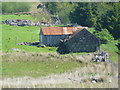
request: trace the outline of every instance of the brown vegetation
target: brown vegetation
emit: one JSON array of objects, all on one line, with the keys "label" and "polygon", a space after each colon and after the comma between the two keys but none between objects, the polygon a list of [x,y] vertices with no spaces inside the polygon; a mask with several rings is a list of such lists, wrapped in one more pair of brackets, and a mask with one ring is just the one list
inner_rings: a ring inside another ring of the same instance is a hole
[{"label": "brown vegetation", "polygon": [[[53,60],[69,61],[74,60],[78,62],[78,63],[82,63],[85,64],[81,67],[79,67],[68,72],[67,72],[60,74],[53,74],[43,77],[37,78],[33,78],[28,76],[13,78],[3,78],[2,81],[2,87],[8,88],[15,87],[19,88],[23,87],[28,88],[26,87],[37,88],[46,88],[44,87],[53,88],[58,88],[62,87],[73,88],[117,88],[118,86],[118,73],[117,71],[118,69],[112,66],[108,63],[106,62],[102,62],[96,63],[92,61],[93,54],[79,55],[62,55],[62,56],[58,54],[54,53],[30,53],[22,52],[24,53],[14,54],[6,54],[6,53],[2,55],[4,60],[5,60],[8,62],[15,62],[20,60],[21,61],[26,61],[27,59],[28,63],[30,61],[48,61],[46,62]],[[4,59],[7,57],[9,57],[9,59]],[[95,79],[98,81],[93,81]],[[56,67],[57,69],[57,66]]]}]

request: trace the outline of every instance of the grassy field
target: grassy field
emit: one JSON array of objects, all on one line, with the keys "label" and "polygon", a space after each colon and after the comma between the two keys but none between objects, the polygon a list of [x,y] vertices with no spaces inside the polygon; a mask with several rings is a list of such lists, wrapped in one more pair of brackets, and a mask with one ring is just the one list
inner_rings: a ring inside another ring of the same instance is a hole
[{"label": "grassy field", "polygon": [[[118,49],[116,45],[115,44],[119,41],[115,40],[117,41],[108,42],[107,44],[103,44],[101,45],[101,49],[107,51],[109,53],[110,59],[111,60],[116,63],[118,62],[118,52],[117,54],[118,50]],[[95,31],[95,30],[96,29],[92,28],[87,29],[92,33]]]},{"label": "grassy field", "polygon": [[[2,24],[4,25],[0,25],[2,26],[2,51],[5,52],[17,52],[15,51],[10,50],[13,48],[17,48],[21,50],[21,51],[34,52],[55,52],[56,50],[56,48],[52,47],[54,48],[49,47],[43,48],[39,48],[35,46],[27,46],[29,45],[25,46],[26,45],[21,46],[17,45],[17,43],[28,42],[34,42],[39,41],[39,36],[40,28],[42,27],[31,26],[27,26],[21,27],[6,25]],[[2,21],[5,21],[7,19],[25,19],[29,20],[36,21],[36,19],[29,15],[19,15],[21,16],[17,15],[2,15]]]},{"label": "grassy field", "polygon": [[[116,63],[118,63],[118,52],[117,54],[118,50],[118,49],[116,45],[115,44],[119,41],[115,40],[117,41],[113,41],[106,43],[108,44],[101,44],[101,49],[107,51],[109,54],[111,62],[112,61]],[[94,28],[88,28],[88,32],[89,30],[92,34],[95,30]]]},{"label": "grassy field", "polygon": [[[62,56],[58,54],[50,53],[18,53],[14,54],[8,53],[2,55],[3,59],[3,74],[3,87],[6,88],[18,88],[22,87],[41,88],[49,87],[47,88],[54,87],[64,87],[69,88],[67,87],[73,88],[77,87],[82,88],[111,88],[109,87],[113,88],[113,87],[117,88],[118,86],[117,77],[118,79],[117,68],[113,67],[108,63],[100,62],[102,63],[92,63],[90,57],[91,56],[84,57],[87,55],[83,56],[79,56],[71,55]],[[92,78],[93,77],[97,77],[102,79],[103,80],[102,82],[94,83],[91,82]],[[82,60],[77,58],[80,58],[78,57],[85,58]],[[110,79],[113,82],[109,82]],[[80,60],[81,62],[77,61]],[[87,62],[87,63],[85,62],[86,60]]]},{"label": "grassy field", "polygon": [[11,54],[3,55],[3,64],[2,62],[3,66],[2,70],[3,72],[3,77],[15,77],[30,76],[35,78],[38,77],[45,76],[50,74],[61,73],[66,72],[80,66],[82,66],[85,64],[81,64],[73,60],[70,60],[70,58],[65,58],[67,57],[57,55],[52,53],[53,54],[47,54],[47,53],[45,54],[41,53],[43,54],[37,53],[19,53],[17,54]]},{"label": "grassy field", "polygon": [[107,44],[103,44],[102,43],[101,48],[109,53],[110,60],[111,60],[116,63],[118,63],[118,49],[116,45],[115,47],[115,43],[118,41],[112,41],[114,42],[110,42]]},{"label": "grassy field", "polygon": [[[47,62],[42,61],[38,61],[34,62],[35,59],[40,60],[42,59],[46,61],[47,58],[41,58],[40,56],[36,57],[30,57],[29,55],[25,57],[24,55],[23,57],[21,56],[25,53],[22,53],[22,55],[18,53],[18,57],[18,58],[15,59],[20,61],[13,62],[9,62],[5,60],[9,60],[10,56],[12,56],[13,61],[14,59],[15,55],[13,55],[17,53],[17,52],[12,50],[12,48],[17,48],[21,50],[23,50],[19,52],[38,52],[47,53],[49,52],[56,53],[56,48],[54,47],[47,47],[43,48],[39,47],[39,48],[35,46],[21,45],[23,46],[17,45],[17,43],[28,42],[34,42],[39,41],[39,36],[40,28],[42,27],[30,26],[20,27],[7,25],[3,24],[2,27],[2,49],[3,53],[13,53],[13,54],[9,56],[8,54],[8,57],[3,57],[3,76],[6,77],[12,77],[23,76],[27,76],[38,77],[48,75],[54,73],[60,73],[67,71],[71,69],[79,66],[80,65],[76,62],[69,62],[71,61],[61,62],[60,60],[54,61],[56,60]],[[23,15],[19,16],[15,15],[3,15],[2,21],[5,21],[7,19],[27,19],[35,21],[33,20],[35,19],[28,15],[28,18],[27,15]],[[55,66],[59,66],[56,70]],[[32,59],[32,61],[29,60]],[[48,58],[49,60],[49,57]]]},{"label": "grassy field", "polygon": [[[76,62],[71,61],[73,62],[68,61],[66,62],[62,62],[58,60],[56,61],[52,61],[47,64],[44,62],[40,61],[40,62],[41,63],[32,61],[38,59],[37,55],[36,57],[27,58],[24,56],[20,58],[20,54],[17,59],[20,59],[21,61],[13,62],[9,62],[5,61],[10,59],[7,56],[7,59],[4,56],[3,61],[3,76],[7,77],[18,76],[30,75],[34,77],[42,76],[47,75],[53,73],[55,73],[64,72],[76,67],[79,67],[79,64]],[[56,53],[56,47],[47,47],[43,48],[34,46],[22,45],[17,45],[17,43],[28,42],[34,42],[39,41],[39,36],[40,28],[42,27],[30,26],[20,27],[15,26],[11,26],[3,24],[2,27],[2,49],[3,53],[13,53],[13,55],[10,55],[14,57],[14,53],[15,55],[17,52],[12,50],[12,48],[17,48],[21,50],[21,53],[25,52],[29,53],[27,52],[46,53]],[[101,48],[109,53],[110,57],[111,60],[117,63],[118,59],[117,50],[118,50],[116,46],[115,45],[116,42],[109,42],[111,43],[101,45]],[[3,15],[3,21],[7,19],[29,19],[34,21],[35,19],[28,15],[28,17],[25,15],[21,15],[20,18],[16,15]],[[85,52],[83,53],[71,53],[67,55],[80,55],[89,54]],[[94,28],[89,28],[89,31],[92,33],[94,30]],[[57,68],[59,69],[54,68],[55,66],[64,67],[62,68]],[[30,61],[28,60],[32,58],[34,60]],[[29,61],[23,61],[24,59]],[[60,56],[64,56],[66,55],[62,55]],[[39,59],[41,59],[40,56]],[[22,73],[17,73],[20,72]],[[46,58],[45,59],[46,61]]]},{"label": "grassy field", "polygon": [[22,45],[23,46],[17,45],[18,43],[27,42],[34,42],[39,41],[39,37],[40,27],[31,26],[19,27],[6,25],[2,25],[2,48],[3,52],[15,52],[10,49],[15,48],[17,48],[23,50],[21,51],[34,52],[46,52],[51,51],[49,52],[57,50],[55,49],[57,48],[52,48],[48,47],[44,48],[39,48],[35,46],[30,46],[26,45],[28,46]]},{"label": "grassy field", "polygon": [[[1,33],[2,35],[2,52],[4,53],[0,53],[2,56],[2,69],[0,67],[0,70],[2,70],[2,77],[4,78],[4,87],[21,87],[19,86],[21,82],[24,83],[20,86],[26,87],[26,81],[28,86],[32,84],[28,84],[28,82],[33,83],[33,87],[89,87],[87,88],[94,87],[109,87],[109,86],[113,87],[117,87],[117,78],[114,76],[117,75],[117,70],[112,67],[108,64],[104,63],[93,63],[91,60],[92,56],[88,55],[88,57],[86,52],[80,53],[71,53],[63,55],[56,53],[56,47],[47,47],[43,48],[34,46],[24,45],[17,45],[17,43],[28,42],[34,42],[39,41],[39,36],[40,28],[42,27],[30,26],[26,26],[22,27],[16,26],[11,26],[3,24],[1,25],[2,29]],[[81,76],[83,79],[85,75],[85,77],[89,77],[91,76],[98,75],[98,74],[102,76],[102,75],[109,79],[109,78],[114,81],[111,83],[104,81],[106,82],[101,83],[101,86],[97,84],[94,84],[90,82],[81,83],[75,82],[74,83],[67,79],[69,75],[71,78],[79,80]],[[115,45],[116,41],[107,44],[103,44],[102,43],[101,48],[109,53],[110,57],[111,60],[117,63],[118,59],[117,50],[118,50],[116,46]],[[3,15],[2,21],[4,21],[7,19],[26,19],[30,20],[35,21],[35,18],[34,18],[29,15],[20,15],[22,16],[14,15]],[[16,48],[22,50],[20,51],[13,51],[12,48]],[[87,29],[92,33],[92,32],[96,29],[92,28]],[[39,79],[41,82],[45,81],[44,85],[39,83]],[[54,82],[54,84],[49,84],[49,82]],[[30,79],[26,79],[26,77],[31,77]],[[59,81],[60,78],[63,81]],[[43,77],[45,79],[40,79]],[[46,76],[47,77],[49,78],[47,80]],[[13,82],[10,81],[13,80]]]},{"label": "grassy field", "polygon": [[[56,52],[56,49],[58,48],[54,47],[39,48],[35,46],[30,46],[26,45],[28,46],[22,45],[24,46],[17,45],[17,43],[28,42],[34,42],[39,41],[39,36],[40,28],[42,27],[31,26],[19,27],[6,25],[2,25],[2,51],[5,52],[17,52],[15,51],[10,50],[13,48],[17,48],[22,50],[20,51],[35,52]],[[116,42],[109,42],[111,43],[101,45],[101,47],[102,49],[107,51],[110,55],[110,59],[115,62],[119,61],[118,60],[118,54],[116,53],[118,49],[117,48],[115,45]],[[3,20],[1,21],[4,21],[9,18],[14,19],[19,19],[19,17],[20,16],[16,15],[3,15]],[[36,19],[32,18],[29,14],[27,18],[27,15],[21,15],[20,17],[21,17],[20,19],[29,19],[34,21]],[[95,29],[94,28],[90,28],[88,29],[91,33],[95,31]],[[86,54],[88,53],[72,53],[76,55]]]},{"label": "grassy field", "polygon": [[2,15],[2,21],[5,21],[7,19],[24,19],[29,20],[36,21],[36,18],[31,17],[31,15]]}]

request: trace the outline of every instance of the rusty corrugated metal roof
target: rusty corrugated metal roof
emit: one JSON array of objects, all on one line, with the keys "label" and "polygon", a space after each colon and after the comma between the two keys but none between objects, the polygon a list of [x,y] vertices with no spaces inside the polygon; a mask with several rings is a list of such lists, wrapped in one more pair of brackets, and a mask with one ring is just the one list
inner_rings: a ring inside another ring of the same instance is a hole
[{"label": "rusty corrugated metal roof", "polygon": [[89,29],[86,27],[43,27],[42,30],[43,34],[46,35],[62,35],[69,34],[73,34],[73,32],[77,31],[75,30],[80,30],[84,28]]},{"label": "rusty corrugated metal roof", "polygon": [[72,33],[74,34],[71,34],[67,39],[63,39],[66,40],[64,41],[69,40],[73,37],[79,32],[81,31],[79,30],[76,31]]}]

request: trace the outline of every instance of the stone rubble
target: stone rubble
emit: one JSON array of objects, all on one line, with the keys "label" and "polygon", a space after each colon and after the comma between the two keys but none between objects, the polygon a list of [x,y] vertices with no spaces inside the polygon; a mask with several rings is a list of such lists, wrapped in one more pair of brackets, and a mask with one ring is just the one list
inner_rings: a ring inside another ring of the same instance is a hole
[{"label": "stone rubble", "polygon": [[34,23],[34,22],[30,20],[20,19],[7,19],[5,22],[3,21],[4,24],[7,24],[13,26],[41,26],[48,27],[48,26],[61,25],[56,23],[54,24],[53,24],[49,22],[40,22]]},{"label": "stone rubble", "polygon": [[31,20],[19,19],[7,19],[4,24],[8,24],[12,26],[40,26],[40,23],[39,22],[37,23],[32,22]]}]

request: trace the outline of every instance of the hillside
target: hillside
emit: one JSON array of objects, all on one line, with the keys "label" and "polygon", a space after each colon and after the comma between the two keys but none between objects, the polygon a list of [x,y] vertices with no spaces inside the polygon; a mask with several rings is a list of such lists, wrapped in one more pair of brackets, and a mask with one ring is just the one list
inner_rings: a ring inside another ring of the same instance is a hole
[{"label": "hillside", "polygon": [[[24,46],[18,45],[17,45],[18,43],[29,42],[34,42],[39,41],[40,36],[39,35],[40,30],[41,26],[31,26],[17,27],[17,28],[14,26],[4,25],[3,23],[2,28],[3,28],[2,31],[3,35],[2,38],[3,36],[2,41],[2,48],[3,52],[15,52],[17,51],[13,51],[12,48],[17,48],[21,50],[22,53],[22,51],[33,52],[57,52],[54,50],[58,49],[55,47],[49,47],[43,48],[34,46],[30,46],[22,45]],[[116,46],[114,45],[118,42],[116,41],[112,41],[114,42],[110,42],[107,44],[102,44],[101,47],[102,49],[107,51],[110,55],[111,60],[117,62],[118,60],[118,54],[116,53],[118,50]],[[34,21],[37,19],[35,18],[30,15],[20,15],[22,16],[16,15],[3,15],[2,17],[2,21],[5,21],[7,19],[25,19]],[[95,31],[95,30],[96,29],[92,28],[87,29],[92,33]],[[110,48],[107,47],[109,46]]]},{"label": "hillside", "polygon": [[[117,36],[116,32],[120,32],[116,27],[120,26],[116,24],[116,7],[117,3],[64,3],[66,2],[60,3],[43,3],[36,2],[28,4],[22,3],[23,7],[30,6],[30,7],[26,12],[31,12],[31,14],[20,14],[16,15],[12,13],[18,13],[17,9],[21,8],[19,12],[24,12],[24,9],[21,9],[22,4],[18,3],[12,3],[16,5],[20,4],[20,7],[16,7],[15,11],[11,3],[4,3],[4,12],[10,13],[5,15],[1,15],[2,17],[2,22],[0,26],[2,27],[0,41],[2,42],[0,55],[2,59],[2,64],[0,80],[4,85],[0,85],[0,88],[117,88],[118,86],[118,48],[117,46],[119,37]],[[52,27],[59,27],[71,25],[87,26],[89,32],[93,34],[100,39],[101,43],[100,47],[109,54],[109,60],[105,62],[98,62],[94,60],[95,56],[99,52],[81,52],[75,53],[61,54],[56,51],[58,47],[49,47],[39,44],[40,40],[40,29],[45,25],[31,26],[13,26],[4,23],[8,19],[21,19],[30,20],[34,22],[47,23],[49,22]],[[55,26],[53,18],[58,17],[61,23]],[[25,44],[28,43],[38,43],[37,45],[31,44]],[[42,8],[36,8],[40,4]],[[5,8],[9,5],[12,8]],[[45,4],[45,9],[43,7]]]},{"label": "hillside", "polygon": [[[2,68],[3,76],[3,83],[4,81],[3,87],[20,87],[19,84],[16,83],[16,78],[20,78],[17,82],[21,83],[21,80],[25,83],[25,82],[29,82],[31,83],[31,80],[34,80],[32,86],[30,86],[30,84],[27,84],[27,87],[67,87],[71,87],[75,85],[74,87],[100,87],[97,82],[96,84],[95,84],[90,81],[89,80],[92,80],[91,76],[97,77],[105,79],[104,80],[104,82],[100,85],[103,85],[103,87],[117,87],[116,77],[117,73],[116,67],[112,66],[108,63],[94,63],[90,57],[89,53],[83,52],[85,53],[72,53],[65,55],[60,55],[56,53],[56,47],[45,47],[45,48],[33,46],[23,45],[17,45],[17,43],[28,42],[34,42],[39,41],[39,32],[41,27],[31,26],[23,26],[25,27],[14,26],[4,25],[3,23],[2,28],[2,54],[3,64]],[[110,59],[115,62],[117,63],[118,59],[116,51],[117,51],[117,47],[115,46],[115,42],[110,43],[101,45],[102,49],[107,51],[110,55]],[[3,20],[10,18],[11,19],[22,19],[35,20],[35,18],[34,18],[29,15],[23,15],[19,16],[15,15],[3,15]],[[94,31],[94,28],[88,28],[91,33]],[[15,51],[13,48],[19,49],[21,51]],[[41,80],[45,81],[44,86],[41,81]],[[109,83],[109,80],[112,80],[112,83]],[[25,87],[23,84],[21,84],[21,87]],[[88,81],[84,83],[82,82],[87,80],[88,80]],[[52,81],[55,83],[48,83]],[[60,79],[64,80],[65,81],[58,80]],[[77,82],[81,81],[81,83]],[[86,83],[90,83],[89,85]],[[65,77],[70,76],[67,78]],[[108,65],[107,66],[107,67],[104,66]],[[45,79],[48,78],[47,80]],[[87,84],[88,86],[85,85]]]}]

